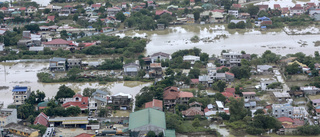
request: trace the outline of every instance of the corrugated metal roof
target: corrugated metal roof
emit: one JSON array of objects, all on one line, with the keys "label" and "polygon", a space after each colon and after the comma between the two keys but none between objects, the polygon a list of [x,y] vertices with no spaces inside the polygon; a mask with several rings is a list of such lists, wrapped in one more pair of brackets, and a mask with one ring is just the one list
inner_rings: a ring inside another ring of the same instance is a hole
[{"label": "corrugated metal roof", "polygon": [[14,87],[12,91],[15,92],[19,92],[24,91],[25,93],[28,89],[28,87],[21,87],[15,86],[17,87]]},{"label": "corrugated metal roof", "polygon": [[147,125],[150,125],[148,124],[161,128],[166,129],[166,125],[165,116],[164,112],[152,108],[148,108],[146,109],[145,109],[131,113],[130,112],[129,121],[129,130],[133,130],[133,129]]},{"label": "corrugated metal roof", "polygon": [[163,136],[168,137],[176,137],[175,132],[175,130],[165,130],[165,135]]}]

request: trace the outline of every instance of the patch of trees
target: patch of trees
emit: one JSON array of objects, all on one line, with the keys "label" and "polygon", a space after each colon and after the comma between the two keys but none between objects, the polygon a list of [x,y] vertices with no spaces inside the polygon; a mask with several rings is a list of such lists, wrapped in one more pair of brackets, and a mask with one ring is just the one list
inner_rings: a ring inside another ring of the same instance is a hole
[{"label": "patch of trees", "polygon": [[123,64],[121,60],[119,59],[106,59],[98,68],[98,69],[107,70],[121,69],[123,68]]},{"label": "patch of trees", "polygon": [[248,127],[247,125],[246,132],[249,134],[255,135],[259,135],[266,132],[268,130],[273,129],[277,130],[281,128],[281,122],[277,120],[277,119],[273,117],[268,115],[259,114],[255,116],[254,117],[252,121],[248,121],[246,122],[250,125]]},{"label": "patch of trees", "polygon": [[75,92],[70,88],[64,85],[60,86],[58,91],[55,97],[56,100],[58,100],[62,98],[72,98],[75,94]]},{"label": "patch of trees", "polygon": [[124,56],[126,56],[129,57],[135,53],[140,53],[144,51],[145,49],[146,44],[146,40],[141,38],[133,37],[135,38],[127,37],[122,38],[115,36],[95,35],[95,36],[80,38],[82,39],[77,40],[77,42],[85,41],[88,42],[101,40],[101,45],[93,46],[88,47],[83,50],[83,53],[91,55],[104,54],[115,54],[113,53],[122,54],[128,54]]},{"label": "patch of trees", "polygon": [[304,135],[319,135],[320,133],[320,127],[316,125],[303,125],[305,126],[298,127],[298,130],[299,134]]},{"label": "patch of trees", "polygon": [[233,22],[229,23],[227,27],[229,28],[227,29],[234,29],[239,28],[237,29],[242,29],[246,28],[246,23],[243,21],[239,21],[241,22],[235,23]]},{"label": "patch of trees", "polygon": [[136,27],[141,30],[146,30],[155,29],[156,24],[154,20],[151,16],[146,15],[146,14],[150,14],[150,11],[147,12],[149,13],[144,14],[142,13],[146,10],[141,10],[141,11],[133,13],[131,16],[124,21],[125,23],[129,28]]}]

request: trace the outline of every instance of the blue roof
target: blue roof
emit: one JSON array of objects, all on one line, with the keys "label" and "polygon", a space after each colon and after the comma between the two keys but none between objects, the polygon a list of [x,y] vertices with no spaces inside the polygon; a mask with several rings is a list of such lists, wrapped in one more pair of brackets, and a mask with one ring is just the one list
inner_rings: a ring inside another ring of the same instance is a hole
[{"label": "blue roof", "polygon": [[270,18],[263,16],[265,17],[259,17],[258,20],[270,20]]},{"label": "blue roof", "polygon": [[22,91],[26,92],[28,89],[28,87],[21,87],[17,86],[13,88],[12,92],[22,92]]},{"label": "blue roof", "polygon": [[261,26],[262,29],[267,28],[266,26]]}]

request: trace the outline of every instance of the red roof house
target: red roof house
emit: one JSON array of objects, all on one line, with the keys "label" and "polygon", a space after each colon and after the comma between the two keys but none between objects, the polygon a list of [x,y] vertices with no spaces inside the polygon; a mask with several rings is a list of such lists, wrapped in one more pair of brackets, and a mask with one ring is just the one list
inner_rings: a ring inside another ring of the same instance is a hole
[{"label": "red roof house", "polygon": [[47,42],[45,42],[43,43],[44,47],[65,47],[69,46],[69,44],[73,43],[71,41],[67,41],[63,39],[54,39],[54,40]]},{"label": "red roof house", "polygon": [[204,114],[204,112],[200,110],[202,109],[198,107],[192,107],[184,111],[182,111],[182,115],[186,116],[187,117],[192,117],[196,115],[200,115],[203,116]]},{"label": "red roof house", "polygon": [[64,99],[64,104],[63,102],[62,107],[67,108],[72,106],[76,106],[80,107],[81,111],[82,110],[88,109],[88,97],[84,97],[80,94],[77,94],[72,97],[74,98],[68,98]]},{"label": "red roof house", "polygon": [[47,115],[42,112],[35,118],[35,120],[33,124],[35,125],[39,124],[47,127],[49,126],[49,121],[48,123],[49,117]]},{"label": "red roof house", "polygon": [[167,106],[173,106],[177,103],[182,104],[187,104],[189,99],[193,97],[193,94],[190,92],[188,92],[180,91],[179,88],[175,87],[168,87],[164,89],[163,97],[164,105]]},{"label": "red roof house", "polygon": [[93,4],[92,3],[91,8],[98,9],[101,7],[101,4]]},{"label": "red roof house", "polygon": [[269,6],[268,8],[268,5],[256,5],[259,7],[259,11],[263,10],[267,11],[265,10],[268,10]]},{"label": "red roof house", "polygon": [[241,8],[241,4],[232,4],[232,7],[235,9],[240,9]]},{"label": "red roof house", "polygon": [[162,111],[163,109],[163,104],[162,106],[163,102],[161,100],[153,99],[152,101],[145,103],[145,108],[152,108]]},{"label": "red roof house", "polygon": [[276,118],[282,123],[283,122],[287,122],[292,123],[294,122],[291,118],[287,117],[279,117],[281,118]]},{"label": "red roof house", "polygon": [[281,8],[280,4],[274,4],[274,9],[282,10],[281,9]]},{"label": "red roof house", "polygon": [[22,11],[26,11],[26,7],[20,7],[19,10]]},{"label": "red roof house", "polygon": [[199,83],[199,79],[191,79],[191,83],[194,84],[198,84]]},{"label": "red roof house", "polygon": [[55,18],[55,16],[48,16],[47,18],[47,22],[52,22],[50,21],[54,22]]},{"label": "red roof house", "polygon": [[172,12],[170,12],[166,10],[157,10],[156,13],[156,15],[163,15],[161,14],[167,13],[171,15],[172,15]]}]

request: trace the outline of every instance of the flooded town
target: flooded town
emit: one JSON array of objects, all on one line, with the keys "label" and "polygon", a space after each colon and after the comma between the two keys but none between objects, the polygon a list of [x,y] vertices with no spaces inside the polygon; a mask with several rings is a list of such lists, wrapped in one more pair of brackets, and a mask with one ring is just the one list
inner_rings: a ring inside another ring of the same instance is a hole
[{"label": "flooded town", "polygon": [[155,1],[151,0],[136,0],[132,1],[116,0],[20,0],[11,1],[0,0],[0,137],[98,137],[102,136],[147,137],[298,137],[306,136],[313,137],[320,137],[320,37],[320,1],[314,0],[172,0]]}]

